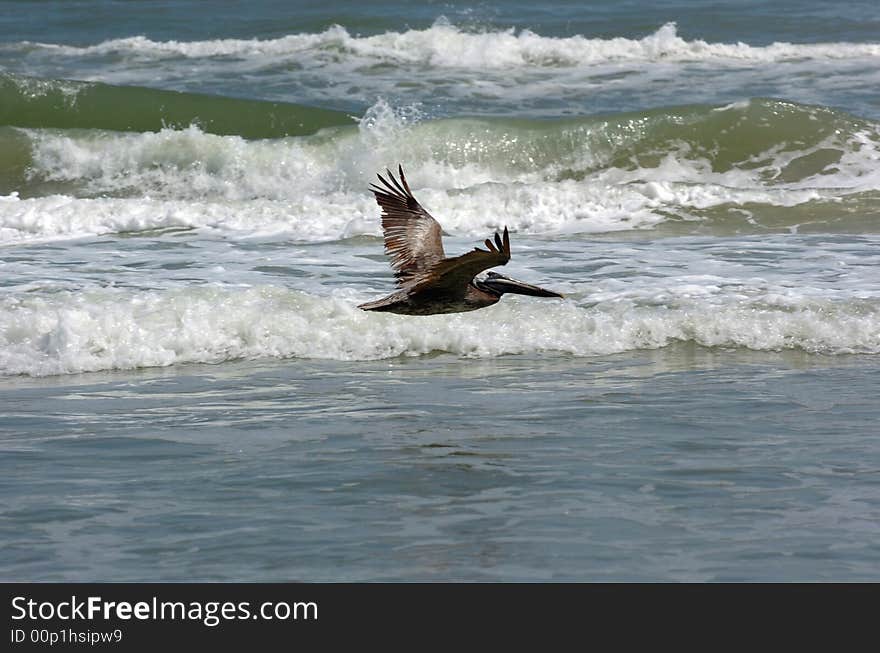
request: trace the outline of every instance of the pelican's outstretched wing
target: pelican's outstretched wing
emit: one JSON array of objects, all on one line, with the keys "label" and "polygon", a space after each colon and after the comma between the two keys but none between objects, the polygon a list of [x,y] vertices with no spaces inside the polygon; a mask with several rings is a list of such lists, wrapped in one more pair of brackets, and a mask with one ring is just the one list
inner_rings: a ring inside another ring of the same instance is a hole
[{"label": "pelican's outstretched wing", "polygon": [[411,290],[413,294],[424,291],[444,292],[453,296],[464,293],[475,276],[486,269],[506,264],[511,258],[510,242],[508,231],[505,226],[502,236],[495,232],[494,243],[489,239],[484,240],[487,250],[477,248],[460,256],[440,261],[414,279]]},{"label": "pelican's outstretched wing", "polygon": [[387,180],[381,174],[377,175],[384,188],[372,183],[370,187],[382,211],[382,226],[384,234],[385,251],[391,258],[391,265],[395,272],[398,286],[405,286],[445,258],[441,237],[441,226],[419,203],[413,196],[406,180],[401,166],[399,166],[399,182],[391,171],[387,169]]}]

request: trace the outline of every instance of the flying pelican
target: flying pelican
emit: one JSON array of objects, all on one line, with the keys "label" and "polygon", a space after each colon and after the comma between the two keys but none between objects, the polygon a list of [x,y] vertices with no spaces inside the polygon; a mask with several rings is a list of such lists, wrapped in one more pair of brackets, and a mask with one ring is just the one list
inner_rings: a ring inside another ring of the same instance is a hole
[{"label": "flying pelican", "polygon": [[408,315],[424,315],[470,311],[494,305],[505,292],[544,297],[562,297],[561,294],[515,280],[494,272],[479,274],[489,268],[507,264],[511,256],[508,229],[504,227],[503,236],[495,232],[494,241],[485,239],[486,250],[479,248],[457,257],[446,258],[442,244],[440,225],[414,198],[400,165],[399,180],[387,169],[388,180],[378,173],[383,188],[373,183],[370,187],[382,211],[385,252],[390,256],[399,289],[387,297],[360,305],[362,310],[391,312]]}]

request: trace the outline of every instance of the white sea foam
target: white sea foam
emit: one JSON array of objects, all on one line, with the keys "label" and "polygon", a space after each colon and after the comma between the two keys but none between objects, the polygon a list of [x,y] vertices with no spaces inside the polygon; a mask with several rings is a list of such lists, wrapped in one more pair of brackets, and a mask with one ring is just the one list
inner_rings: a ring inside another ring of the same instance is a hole
[{"label": "white sea foam", "polygon": [[142,36],[111,40],[85,47],[48,44],[26,44],[74,56],[110,54],[142,58],[281,57],[323,56],[329,59],[348,56],[368,60],[426,64],[437,67],[489,69],[550,66],[577,66],[619,61],[724,61],[756,63],[810,59],[831,60],[880,57],[880,43],[826,43],[798,44],[779,42],[764,46],[754,46],[743,43],[710,43],[700,39],[686,40],[678,36],[675,23],[666,23],[655,32],[640,39],[622,38],[552,37],[542,36],[529,30],[471,31],[459,28],[439,19],[431,28],[384,33],[371,36],[357,36],[338,25],[316,34],[294,34],[272,40],[249,40],[228,39],[190,42],[152,40]]},{"label": "white sea foam", "polygon": [[[14,196],[0,197],[0,244],[66,239],[122,232],[135,232],[171,228],[192,228],[218,230],[256,236],[276,234],[304,242],[321,242],[362,235],[381,236],[379,212],[372,197],[365,192],[305,196],[297,200],[261,200],[221,202],[107,198],[81,199],[60,195],[38,198],[20,199]],[[596,233],[649,227],[666,219],[655,210],[663,203],[636,188],[628,191],[565,182],[557,185],[507,187],[500,185],[486,185],[465,193],[448,194],[444,191],[417,192],[425,205],[443,221],[444,229],[451,234],[484,236],[486,231],[506,226],[520,233]]]},{"label": "white sea foam", "polygon": [[107,198],[79,199],[63,195],[24,199],[13,196],[0,197],[0,244],[75,238],[104,234],[174,228],[194,228],[236,232],[255,236],[281,234],[306,242],[316,242],[360,235],[379,235],[381,231],[373,199],[365,195],[306,196],[298,200],[279,201],[263,200],[221,202]]},{"label": "white sea foam", "polygon": [[[402,160],[417,196],[451,234],[474,235],[505,225],[516,231],[535,234],[590,233],[649,228],[673,217],[692,219],[692,212],[723,206],[757,205],[791,207],[815,201],[835,201],[848,194],[880,190],[880,138],[873,127],[831,135],[809,145],[793,147],[781,142],[733,167],[716,170],[708,152],[698,152],[688,143],[662,141],[649,147],[666,149],[645,165],[612,165],[620,151],[633,151],[640,138],[650,138],[651,130],[638,122],[623,131],[600,121],[567,127],[514,128],[502,122],[471,120],[421,121],[415,108],[394,109],[381,100],[365,114],[358,128],[332,130],[309,137],[249,141],[239,137],[208,134],[194,126],[143,133],[87,131],[24,130],[32,142],[31,183],[55,185],[56,195],[23,199],[14,194],[0,200],[0,243],[179,227],[220,229],[250,234],[281,233],[309,243],[380,232],[378,211],[367,187],[377,171]],[[789,172],[806,159],[837,151],[835,162],[798,176]],[[749,104],[724,110],[748,111]]]},{"label": "white sea foam", "polygon": [[[22,199],[15,195],[0,197],[0,244],[66,239],[125,232],[136,232],[172,228],[188,228],[217,230],[247,236],[281,235],[302,242],[324,242],[361,235],[381,236],[379,212],[371,195],[361,192],[304,193],[300,198],[211,201],[140,198],[100,198],[80,199],[64,195]],[[485,237],[486,232],[506,226],[515,232],[530,234],[601,233],[650,228],[679,213],[686,218],[689,210],[754,203],[779,206],[793,206],[824,197],[816,190],[740,190],[718,185],[696,186],[684,183],[656,182],[611,185],[601,181],[581,182],[568,180],[530,184],[484,184],[463,190],[443,190],[414,187],[421,202],[439,219],[448,234]]]},{"label": "white sea foam", "polygon": [[421,355],[438,351],[469,357],[485,357],[538,352],[559,352],[583,357],[662,347],[681,340],[709,347],[745,347],[757,350],[797,349],[827,354],[880,353],[880,297],[839,300],[777,288],[739,298],[713,286],[669,287],[662,303],[620,294],[594,304],[580,305],[574,300],[521,300],[505,298],[498,306],[473,313],[417,318],[360,312],[352,295],[321,297],[271,286],[237,289],[206,286],[160,291],[108,289],[0,298],[0,374],[37,376],[190,363],[216,363],[237,359],[280,358],[310,358],[357,361]]}]

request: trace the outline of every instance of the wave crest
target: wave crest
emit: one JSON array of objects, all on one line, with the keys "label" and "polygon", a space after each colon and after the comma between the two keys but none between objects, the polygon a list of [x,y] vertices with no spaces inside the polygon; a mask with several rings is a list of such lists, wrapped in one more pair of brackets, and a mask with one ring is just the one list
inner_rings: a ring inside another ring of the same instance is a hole
[{"label": "wave crest", "polygon": [[722,296],[710,290],[696,294],[684,287],[664,304],[619,296],[585,306],[571,300],[537,303],[512,299],[480,312],[413,319],[399,316],[369,314],[354,308],[358,297],[321,297],[270,286],[236,290],[206,286],[175,290],[136,292],[112,289],[59,293],[46,297],[4,298],[0,302],[0,374],[38,376],[195,363],[216,363],[238,359],[283,358],[314,358],[352,361],[423,355],[439,351],[467,357],[485,357],[540,352],[558,352],[582,357],[664,347],[677,342],[690,342],[707,347],[742,347],[764,351],[794,349],[823,354],[880,353],[880,304],[877,297],[842,301],[794,293],[787,289],[768,290],[749,298]]},{"label": "wave crest", "polygon": [[699,61],[772,62],[807,59],[880,58],[880,44],[844,43],[798,44],[779,42],[764,46],[754,46],[743,43],[710,43],[700,39],[686,40],[679,36],[675,22],[669,22],[643,38],[591,38],[580,35],[568,37],[547,37],[526,29],[517,32],[515,29],[474,31],[457,27],[441,18],[431,28],[398,32],[391,31],[369,36],[354,35],[341,25],[335,25],[320,33],[294,34],[275,39],[228,39],[190,42],[172,41],[154,41],[143,36],[115,39],[86,47],[24,42],[21,47],[40,49],[69,56],[112,55],[140,59],[242,57],[301,57],[305,55],[319,59],[332,59],[341,55],[380,62],[389,61],[453,68],[499,69],[525,67],[547,67],[591,65],[619,61]]},{"label": "wave crest", "polygon": [[379,233],[378,214],[367,187],[377,171],[402,162],[419,197],[450,233],[473,235],[504,225],[529,234],[584,233],[652,228],[663,223],[725,224],[737,229],[795,229],[812,224],[834,231],[856,221],[869,230],[880,209],[880,126],[827,108],[769,100],[755,100],[721,107],[693,106],[556,121],[488,119],[425,119],[415,107],[395,108],[380,100],[356,126],[329,129],[310,136],[256,140],[210,134],[195,126],[141,133],[39,129],[0,131],[4,153],[22,158],[9,167],[15,174],[0,181],[0,190],[13,191],[0,206],[0,241],[182,226],[253,232],[286,232],[296,239],[312,241]]}]

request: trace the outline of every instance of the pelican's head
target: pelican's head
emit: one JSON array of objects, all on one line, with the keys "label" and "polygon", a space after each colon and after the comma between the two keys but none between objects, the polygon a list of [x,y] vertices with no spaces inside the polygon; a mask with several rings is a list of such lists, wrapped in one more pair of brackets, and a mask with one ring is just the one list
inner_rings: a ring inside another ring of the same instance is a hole
[{"label": "pelican's head", "polygon": [[488,271],[485,275],[480,275],[473,280],[473,284],[479,289],[485,292],[495,295],[499,297],[506,293],[511,293],[542,297],[554,297],[563,298],[562,294],[532,285],[513,279],[492,271]]}]

